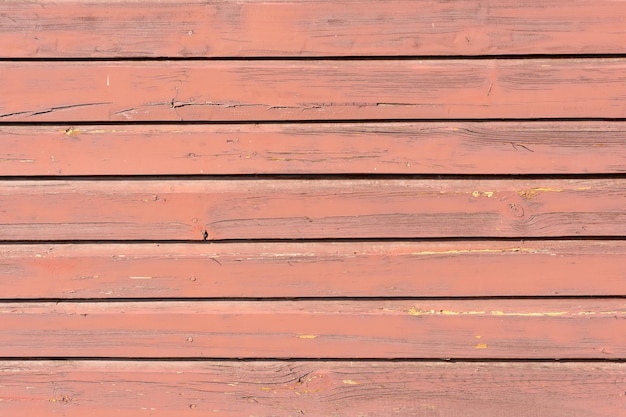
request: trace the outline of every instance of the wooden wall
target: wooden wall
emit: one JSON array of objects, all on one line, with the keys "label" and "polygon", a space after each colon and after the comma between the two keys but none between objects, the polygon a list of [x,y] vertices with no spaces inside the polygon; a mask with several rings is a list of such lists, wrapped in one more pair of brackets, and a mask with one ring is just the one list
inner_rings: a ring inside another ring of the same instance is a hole
[{"label": "wooden wall", "polygon": [[0,2],[0,414],[4,416],[175,416],[193,414],[224,416],[621,417],[626,410],[626,2],[603,0],[432,0],[249,0],[173,1],[11,0]]}]

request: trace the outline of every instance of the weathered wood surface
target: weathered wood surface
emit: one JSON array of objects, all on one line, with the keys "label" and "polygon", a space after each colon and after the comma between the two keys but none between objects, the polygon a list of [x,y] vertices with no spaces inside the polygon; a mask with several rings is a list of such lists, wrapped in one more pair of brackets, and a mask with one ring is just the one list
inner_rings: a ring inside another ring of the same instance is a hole
[{"label": "weathered wood surface", "polygon": [[[494,1],[320,0],[113,1],[2,1],[0,19],[0,263],[0,414],[10,416],[57,415],[176,416],[186,412],[229,416],[256,415],[543,417],[622,416],[626,407],[626,180],[625,128],[626,112],[626,2],[603,0]],[[390,176],[305,177],[299,174],[394,174]],[[500,174],[499,179],[487,177],[436,177],[440,174]],[[571,177],[511,177],[516,174],[575,175]],[[268,242],[257,239],[319,239],[323,241]]]},{"label": "weathered wood surface", "polygon": [[577,174],[626,173],[626,124],[619,122],[459,122],[437,123],[381,123],[218,125],[158,125],[26,126],[0,125],[0,175],[15,176],[46,175],[89,175],[308,174]]},{"label": "weathered wood surface", "polygon": [[222,180],[72,181],[4,181],[0,183],[0,240],[161,240],[283,239],[314,238],[518,237],[609,236],[626,236],[626,179],[543,180],[310,180],[226,179]]},{"label": "weathered wood surface", "polygon": [[517,0],[407,1],[346,0],[236,1],[187,2],[165,1],[55,1],[4,1],[0,17],[0,36],[3,40],[2,58],[160,57],[331,56],[535,54],[626,53],[626,6],[622,1],[594,0],[557,0],[528,2]]},{"label": "weathered wood surface", "polygon": [[57,414],[72,417],[91,415],[113,415],[123,417],[146,415],[161,417],[180,416],[191,412],[224,416],[299,416],[303,415],[366,416],[396,415],[401,416],[499,417],[510,416],[591,417],[622,416],[626,405],[626,363],[536,363],[348,362],[128,362],[105,361],[83,362],[70,361],[54,362],[38,361],[20,362],[0,361],[0,413],[14,417]]},{"label": "weathered wood surface", "polygon": [[378,61],[372,60],[308,61],[76,62],[0,62],[0,121],[12,122],[141,121],[238,121],[385,119],[532,118],[626,118],[626,58],[607,59],[407,60]]},{"label": "weathered wood surface", "polygon": [[242,297],[248,298],[271,297],[433,297],[508,296],[626,296],[626,243],[622,241],[543,241],[509,242],[488,241],[456,242],[400,242],[386,243],[366,242],[177,244],[112,244],[0,245],[0,267],[1,297],[7,299],[119,298]]},{"label": "weathered wood surface", "polygon": [[355,354],[362,358],[439,358],[618,359],[626,359],[626,299],[615,299],[457,300],[430,301],[426,300],[393,301],[379,300],[355,301],[348,300],[322,301],[198,301],[75,303],[62,302],[14,303],[0,305],[0,358],[46,357],[245,358],[354,358]]}]

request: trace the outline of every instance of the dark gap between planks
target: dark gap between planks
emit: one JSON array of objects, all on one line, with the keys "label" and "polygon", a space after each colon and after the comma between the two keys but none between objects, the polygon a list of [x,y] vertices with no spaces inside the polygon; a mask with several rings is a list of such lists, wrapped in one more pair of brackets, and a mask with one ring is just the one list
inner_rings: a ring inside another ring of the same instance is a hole
[{"label": "dark gap between planks", "polygon": [[135,303],[168,302],[172,303],[181,302],[258,302],[266,302],[270,303],[288,301],[313,301],[326,302],[349,301],[467,301],[504,300],[577,300],[606,299],[626,299],[626,294],[618,295],[569,295],[563,296],[555,295],[541,296],[466,296],[438,296],[423,297],[415,296],[411,297],[375,296],[361,296],[311,297],[187,297],[129,298],[120,297],[110,298],[16,298],[0,299],[0,304],[23,303],[70,303],[74,304],[87,303],[101,303],[122,302]]},{"label": "dark gap between planks", "polygon": [[122,57],[84,57],[12,58],[0,57],[0,62],[115,62],[172,61],[389,61],[398,60],[407,61],[411,60],[430,61],[455,60],[497,60],[520,59],[532,60],[545,59],[559,60],[568,59],[613,59],[626,58],[626,53],[582,53],[580,54],[527,54],[463,55],[354,55],[332,56],[275,56],[271,55],[265,56],[237,57],[207,57],[197,56],[187,57],[165,56],[156,57],[146,56]]}]

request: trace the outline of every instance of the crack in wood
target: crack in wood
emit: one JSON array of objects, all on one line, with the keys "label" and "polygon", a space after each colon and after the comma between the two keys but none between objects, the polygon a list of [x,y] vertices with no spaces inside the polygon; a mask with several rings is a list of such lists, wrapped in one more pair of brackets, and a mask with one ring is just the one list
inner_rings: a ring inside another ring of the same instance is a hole
[{"label": "crack in wood", "polygon": [[198,106],[215,106],[227,108],[248,107],[254,107],[265,106],[262,104],[256,104],[252,103],[248,104],[244,103],[231,103],[209,102],[200,103],[190,102],[185,102],[172,100],[166,104],[171,105],[171,108],[175,109],[183,107]]},{"label": "crack in wood", "polygon": [[109,102],[96,102],[94,103],[89,103],[75,104],[59,106],[54,106],[47,109],[36,111],[33,110],[1,114],[0,117],[1,118],[9,117],[19,115],[28,114],[29,117],[43,114],[50,113],[61,110],[66,110],[80,107],[84,107],[102,105],[113,104]]}]

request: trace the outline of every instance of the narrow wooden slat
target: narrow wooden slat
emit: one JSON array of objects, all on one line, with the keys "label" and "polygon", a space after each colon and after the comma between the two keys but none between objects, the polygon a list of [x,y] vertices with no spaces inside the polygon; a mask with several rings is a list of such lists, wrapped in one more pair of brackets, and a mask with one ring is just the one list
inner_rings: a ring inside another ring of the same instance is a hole
[{"label": "narrow wooden slat", "polygon": [[626,126],[618,122],[450,122],[446,123],[296,124],[244,125],[70,126],[0,126],[0,175],[117,175],[174,174],[330,174],[334,173],[425,174],[521,174],[626,173]]},{"label": "narrow wooden slat", "polygon": [[607,236],[626,236],[626,179],[542,180],[231,180],[227,180],[167,181],[5,181],[0,183],[0,240],[101,240],[122,239],[145,240],[219,240],[223,239],[358,238]]},{"label": "narrow wooden slat", "polygon": [[203,301],[72,303],[9,303],[0,305],[0,357],[59,357],[234,358],[486,358],[549,358],[626,359],[626,299],[537,300],[369,301]]},{"label": "narrow wooden slat", "polygon": [[626,117],[626,59],[608,59],[512,60],[298,61],[130,62],[0,62],[0,90],[0,120],[28,122],[107,121],[312,120],[454,118],[568,118],[583,117],[616,118]]},{"label": "narrow wooden slat", "polygon": [[596,0],[555,0],[536,2],[514,0],[408,1],[344,0],[238,1],[184,2],[147,0],[126,2],[108,1],[54,1],[4,1],[0,21],[0,37],[3,41],[2,57],[141,57],[301,56],[376,55],[437,55],[625,53],[626,33],[623,23],[626,18],[626,5],[620,1]]},{"label": "narrow wooden slat", "polygon": [[622,241],[586,241],[577,241],[373,243],[369,242],[333,243],[142,244],[24,245],[0,245],[0,267],[1,297],[6,299],[81,298],[252,297],[447,297],[488,296],[626,296],[626,243]]},{"label": "narrow wooden slat", "polygon": [[110,362],[43,361],[25,362],[0,361],[0,413],[16,417],[55,414],[73,417],[88,415],[112,415],[128,417],[146,414],[159,417],[177,416],[191,412],[224,416],[295,416],[299,415],[366,416],[394,415],[403,416],[500,417],[504,414],[510,416],[590,417],[622,416],[626,405],[626,363],[479,363],[399,362],[395,363],[361,362]]}]

